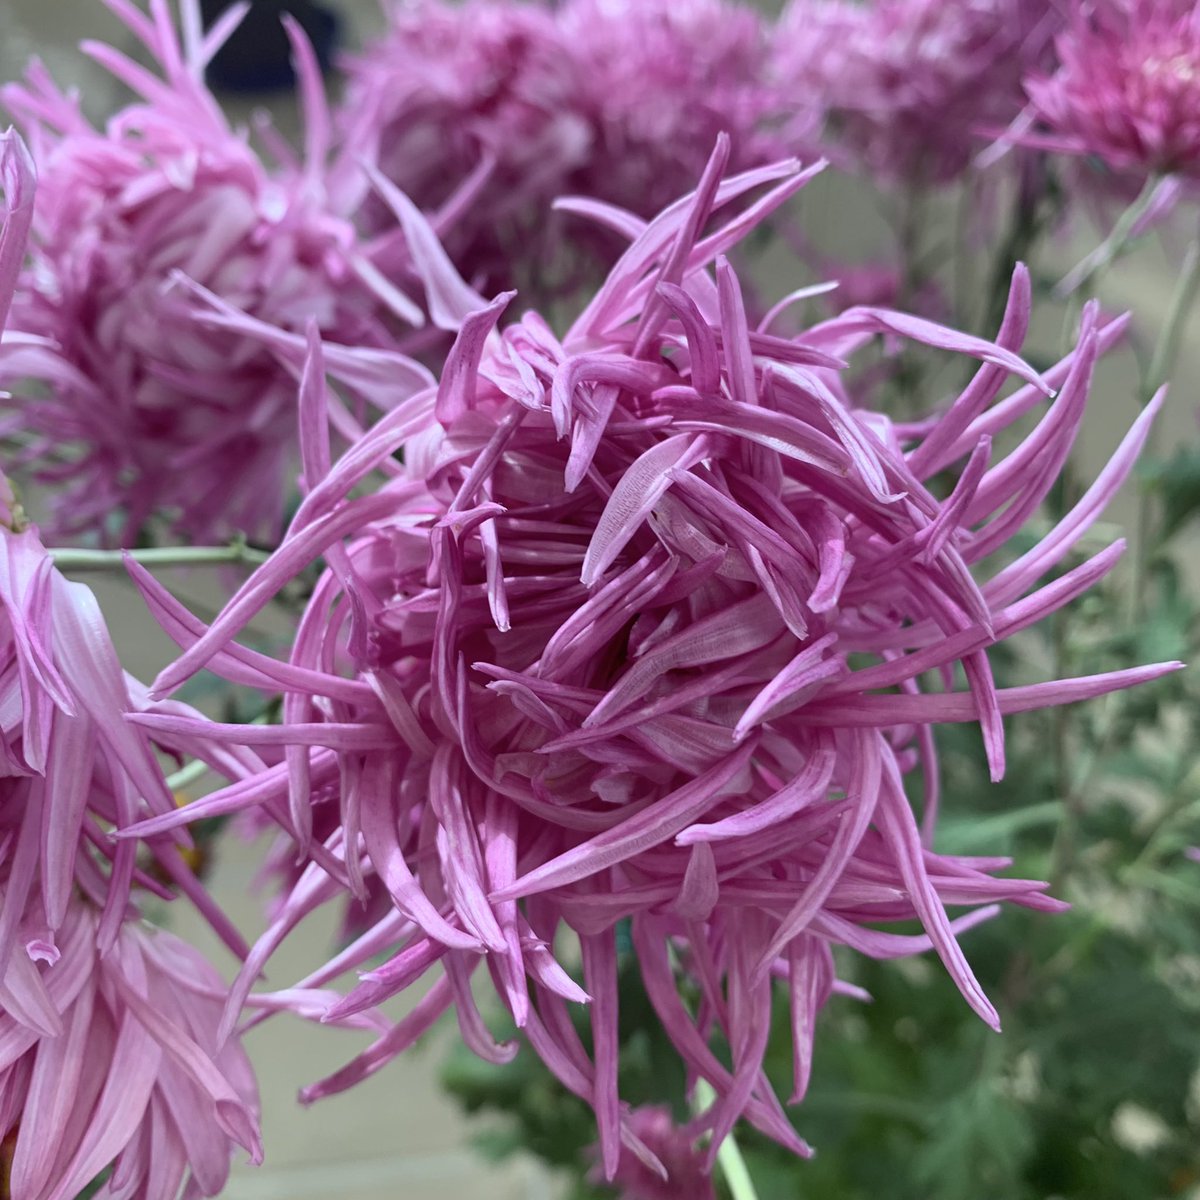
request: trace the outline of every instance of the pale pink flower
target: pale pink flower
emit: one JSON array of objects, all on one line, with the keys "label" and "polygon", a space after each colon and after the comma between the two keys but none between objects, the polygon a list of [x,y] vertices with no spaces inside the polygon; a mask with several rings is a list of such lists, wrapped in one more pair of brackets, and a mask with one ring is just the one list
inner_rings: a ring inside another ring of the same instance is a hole
[{"label": "pale pink flower", "polygon": [[[740,1116],[797,1153],[807,1152],[761,1073],[775,976],[789,981],[797,1099],[808,1087],[817,1015],[834,988],[833,945],[884,958],[935,948],[967,1002],[992,1027],[999,1022],[956,937],[1005,901],[1053,912],[1042,883],[997,876],[1007,859],[946,857],[929,849],[939,792],[933,725],[978,720],[994,778],[1004,773],[1004,715],[1084,699],[1160,676],[1176,663],[998,690],[986,651],[1085,592],[1119,559],[1119,542],[1048,581],[1128,473],[1159,403],[1149,406],[1091,489],[1062,520],[1004,566],[994,563],[1051,489],[1079,429],[1096,358],[1125,328],[1085,308],[1079,346],[1042,377],[1018,356],[1032,305],[1028,273],[1017,270],[1007,313],[994,343],[884,308],[855,307],[790,339],[748,324],[736,275],[722,256],[810,177],[790,161],[722,180],[730,146],[722,139],[697,191],[646,225],[629,220],[630,248],[561,340],[535,312],[497,332],[507,295],[466,320],[437,388],[399,407],[332,466],[321,412],[320,347],[313,346],[302,441],[308,490],[282,546],[207,628],[139,570],[134,572],[159,620],[186,651],[155,683],[162,696],[202,667],[285,696],[281,727],[205,727],[232,744],[287,748],[284,762],[127,834],[159,835],[194,817],[273,806],[314,857],[241,972],[225,1028],[277,945],[314,909],[381,880],[394,909],[303,986],[316,987],[390,949],[326,1019],[364,1012],[432,971],[437,978],[412,1013],[305,1099],[336,1093],[381,1069],[453,1006],[468,1046],[492,1062],[510,1059],[516,1046],[494,1042],[477,1009],[470,978],[484,964],[517,1027],[563,1084],[596,1107],[604,1174],[615,1177],[624,1145],[662,1174],[617,1097],[617,922],[629,920],[639,972],[668,1038],[718,1098],[688,1131],[709,1136],[705,1165]],[[937,420],[904,427],[854,403],[845,386],[847,359],[880,334],[980,362],[972,381]],[[232,639],[304,562],[327,559],[286,664],[241,647]],[[341,824],[317,842],[309,796],[336,788]],[[357,487],[404,445],[406,473],[361,496]],[[134,719],[158,735],[198,732],[189,719],[148,713]],[[582,951],[582,988],[554,957],[569,930]],[[920,769],[925,790],[920,821],[905,795],[903,775]],[[591,1001],[591,1048],[577,1034],[568,1005]],[[992,440],[1033,415],[1033,428],[995,456]],[[927,484],[953,467],[958,482],[948,494]],[[732,1050],[728,1067],[709,1048],[718,1033]],[[916,918],[920,936],[881,928]]]},{"label": "pale pink flower", "polygon": [[[135,704],[112,643],[93,593],[60,574],[0,473],[0,842],[3,846],[4,901],[0,916],[0,973],[17,954],[21,927],[28,927],[41,948],[51,955],[73,894],[81,890],[101,911],[99,949],[109,949],[123,920],[138,869],[133,844],[117,847],[104,833],[149,814],[173,812],[175,805],[148,737],[125,720]],[[0,229],[0,317],[6,311],[18,279],[33,200],[32,165],[20,141],[11,132],[0,138],[0,179],[5,187]],[[151,850],[163,871],[190,889],[194,881],[182,861],[176,839],[159,839]],[[222,750],[201,751],[196,738],[178,745],[246,766],[250,761],[243,753],[230,760]],[[0,354],[0,371],[4,371],[9,351],[29,349],[5,335]]]},{"label": "pale pink flower", "polygon": [[1059,22],[1054,5],[1038,0],[877,0],[871,4],[846,0],[791,0],[776,30],[775,70],[807,123],[807,109],[817,97],[825,109],[833,152],[846,149],[877,177],[919,184],[946,183],[961,174],[984,145],[985,131],[1006,127],[1023,106],[1022,78],[1043,59]]},{"label": "pale pink flower", "polygon": [[[9,1200],[73,1200],[108,1168],[112,1172],[96,1195],[127,1200],[167,1200],[187,1185],[187,1196],[216,1196],[225,1184],[235,1143],[260,1158],[255,1078],[237,1042],[217,1046],[216,1032],[229,990],[196,950],[141,923],[131,904],[134,883],[171,897],[136,861],[137,842],[114,843],[107,833],[150,813],[172,812],[174,805],[147,735],[125,719],[144,694],[123,675],[95,599],[87,588],[62,578],[0,474],[0,1139],[6,1156],[2,1191]],[[0,137],[0,334],[20,272],[33,198],[32,163],[12,131]],[[210,916],[218,932],[241,949],[240,941],[204,895],[170,836],[152,841],[141,866],[155,865]],[[255,766],[255,756],[206,746],[191,732],[164,745],[201,756],[234,775]],[[1,370],[14,343],[6,340],[0,358]]]},{"label": "pale pink flower", "polygon": [[[394,347],[396,322],[422,323],[422,308],[381,275],[347,218],[350,190],[361,173],[331,159],[329,119],[312,50],[295,25],[290,25],[307,119],[305,160],[287,161],[288,150],[274,139],[283,166],[268,168],[243,131],[233,130],[203,82],[204,67],[243,10],[236,7],[204,37],[195,0],[182,0],[184,36],[176,31],[166,0],[155,0],[148,16],[126,0],[106,0],[162,72],[156,75],[111,46],[86,44],[85,51],[138,95],[97,131],[39,63],[31,65],[25,84],[9,84],[0,94],[27,130],[41,178],[29,269],[11,321],[16,329],[52,340],[61,359],[46,387],[21,397],[6,425],[21,439],[21,458],[52,491],[56,534],[99,533],[107,540],[131,545],[151,517],[162,516],[176,535],[194,540],[221,539],[238,530],[266,539],[277,535],[295,464],[295,372],[273,348],[206,323],[194,286],[283,332],[301,334],[312,321],[327,339],[387,353]],[[391,391],[398,398],[429,376],[401,359]]]},{"label": "pale pink flower", "polygon": [[1152,175],[1179,175],[1193,181],[1200,177],[1200,12],[1190,0],[1074,0],[1069,24],[1056,40],[1058,64],[1053,73],[1033,73],[1025,83],[1031,103],[1032,128],[1016,136],[1021,142],[1064,153],[1094,157],[1117,175],[1142,179]]},{"label": "pale pink flower", "polygon": [[13,1200],[73,1200],[110,1167],[111,1173],[96,1195],[111,1200],[168,1200],[186,1184],[188,1196],[217,1196],[225,1185],[234,1148],[243,1146],[257,1162],[261,1157],[257,1120],[257,1091],[251,1066],[236,1040],[217,1048],[216,1035],[228,988],[194,947],[132,919],[123,922],[116,943],[103,955],[98,949],[98,916],[84,900],[71,900],[54,956],[41,952],[13,959],[0,979],[0,1136],[13,1151],[5,1196]]},{"label": "pale pink flower", "polygon": [[582,109],[592,132],[590,152],[571,177],[572,191],[650,217],[691,187],[702,171],[718,133],[729,135],[732,167],[738,170],[777,159],[786,151],[775,125],[781,97],[770,79],[767,24],[751,6],[731,0],[564,0],[559,19],[571,47]]},{"label": "pale pink flower", "polygon": [[[400,0],[390,5],[388,31],[361,54],[346,61],[347,89],[339,114],[340,136],[426,210],[453,208],[445,243],[462,272],[496,287],[526,277],[531,266],[552,256],[547,221],[552,200],[567,188],[569,173],[590,154],[591,133],[578,108],[578,66],[552,12],[538,5],[502,0],[470,0],[463,4],[426,0]],[[372,233],[393,227],[394,215],[374,196],[367,196],[360,218]]]},{"label": "pale pink flower", "polygon": [[[697,1150],[695,1136],[685,1127],[677,1124],[669,1108],[662,1106],[644,1106],[632,1110],[628,1119],[631,1132],[650,1150],[661,1165],[665,1176],[642,1160],[633,1150],[623,1147],[619,1164],[611,1185],[623,1200],[717,1200],[712,1180],[704,1168],[703,1154]],[[600,1182],[604,1177],[601,1169],[592,1172],[593,1182]]]}]

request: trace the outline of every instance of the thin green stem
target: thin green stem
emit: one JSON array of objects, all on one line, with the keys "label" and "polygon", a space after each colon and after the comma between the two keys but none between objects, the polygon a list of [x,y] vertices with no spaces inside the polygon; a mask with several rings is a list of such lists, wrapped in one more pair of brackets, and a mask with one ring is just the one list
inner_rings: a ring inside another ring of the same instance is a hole
[{"label": "thin green stem", "polygon": [[166,786],[173,793],[179,792],[199,781],[210,769],[209,764],[200,759],[195,759],[170,775],[166,779]]},{"label": "thin green stem", "polygon": [[[1082,818],[1084,799],[1074,788],[1070,766],[1075,717],[1074,706],[1061,706],[1054,710],[1051,719],[1052,752],[1054,757],[1057,795],[1064,803],[1062,819],[1052,849],[1050,879],[1053,888],[1061,887],[1074,863],[1078,826]],[[1050,622],[1053,662],[1053,678],[1067,677],[1071,647],[1068,638],[1071,615],[1066,610],[1053,614]],[[1055,519],[1061,519],[1073,506],[1077,490],[1075,486],[1071,460],[1069,455],[1052,498],[1052,509]]]},{"label": "thin green stem", "polygon": [[1188,248],[1173,292],[1166,319],[1143,380],[1140,399],[1143,406],[1149,403],[1160,388],[1168,381],[1175,367],[1188,317],[1200,292],[1200,237],[1196,237]]},{"label": "thin green stem", "polygon": [[961,184],[955,207],[953,268],[954,310],[962,327],[967,329],[970,324],[969,316],[970,276],[970,257],[968,245],[968,235],[970,216],[974,203],[972,177],[969,173]]},{"label": "thin green stem", "polygon": [[1015,264],[1021,262],[1030,263],[1035,245],[1049,219],[1048,209],[1052,210],[1043,176],[1043,186],[1028,190],[1018,185],[1007,231],[992,261],[986,285],[980,331],[985,336],[993,336],[1001,323],[1008,299],[1011,280]]},{"label": "thin green stem", "polygon": [[[758,1196],[744,1158],[731,1133],[723,1141],[718,1151],[717,1162],[729,1188],[732,1200],[758,1200]],[[715,1092],[706,1080],[699,1079],[694,1087],[694,1102],[696,1109],[701,1111],[709,1107],[715,1098]]]},{"label": "thin green stem", "polygon": [[167,567],[229,565],[259,566],[269,560],[268,552],[252,548],[240,541],[223,547],[161,547],[127,551],[86,549],[70,547],[52,548],[50,553],[55,563],[61,570],[74,572],[123,570],[127,557],[146,567]]},{"label": "thin green stem", "polygon": [[[1200,237],[1196,237],[1189,247],[1178,275],[1164,323],[1140,385],[1139,399],[1142,406],[1147,405],[1169,379],[1175,367],[1187,322],[1200,292]],[[1154,547],[1156,519],[1155,496],[1149,488],[1143,487],[1138,492],[1134,570],[1131,592],[1130,623],[1136,626],[1143,616]],[[1146,461],[1154,461],[1161,436],[1156,423],[1149,432],[1145,452]]]},{"label": "thin green stem", "polygon": [[1135,200],[1121,213],[1107,237],[1058,283],[1056,291],[1061,298],[1073,293],[1086,283],[1091,283],[1094,288],[1099,276],[1128,248],[1137,226],[1151,209],[1163,180],[1160,175],[1150,176]]}]

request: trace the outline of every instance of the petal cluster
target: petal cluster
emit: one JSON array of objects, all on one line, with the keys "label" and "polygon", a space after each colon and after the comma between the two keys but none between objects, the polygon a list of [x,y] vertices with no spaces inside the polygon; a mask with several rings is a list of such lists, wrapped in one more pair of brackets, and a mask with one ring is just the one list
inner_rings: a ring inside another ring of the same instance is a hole
[{"label": "petal cluster", "polygon": [[[0,1191],[13,1200],[73,1200],[99,1176],[110,1170],[102,1195],[154,1200],[178,1194],[186,1179],[190,1195],[216,1196],[224,1184],[234,1143],[258,1155],[256,1090],[249,1064],[236,1041],[217,1049],[216,1032],[228,989],[195,950],[140,923],[133,898],[153,891],[170,900],[164,878],[191,897],[237,949],[242,946],[183,862],[178,837],[115,842],[109,832],[175,807],[149,736],[126,719],[146,693],[123,674],[95,598],[87,588],[64,578],[26,520],[4,476],[0,476],[3,521],[0,525],[0,1138],[6,1153]],[[0,173],[5,199],[0,215],[0,328],[20,270],[33,199],[32,162],[12,132],[0,137]],[[217,766],[255,761],[188,736],[159,741],[164,748],[206,756]]]},{"label": "petal cluster", "polygon": [[[216,1049],[216,1035],[227,991],[222,979],[195,949],[171,935],[130,920],[123,923],[115,943],[104,955],[98,951],[96,912],[84,899],[71,902],[61,933],[60,954],[50,966],[14,959],[3,976],[4,1011],[0,1016],[0,1137],[11,1139],[13,1150],[4,1194],[12,1200],[73,1200],[98,1178],[106,1179],[97,1196],[155,1200],[177,1196],[186,1182],[189,1196],[218,1196],[227,1181],[232,1150],[238,1144],[260,1159],[256,1085],[250,1064],[236,1040]],[[36,981],[43,1002],[32,1012],[25,1010]]]},{"label": "petal cluster", "polygon": [[1156,174],[1200,178],[1200,13],[1187,0],[1106,0],[1097,4],[1073,4],[1070,25],[1056,38],[1057,66],[1052,74],[1033,74],[1026,83],[1035,122],[1023,140],[1061,152],[1095,157],[1119,177],[1145,178]]},{"label": "petal cluster", "polygon": [[[591,153],[591,134],[575,100],[578,83],[570,45],[551,12],[539,6],[502,0],[470,0],[463,4],[416,0],[391,5],[388,31],[364,52],[346,62],[347,92],[339,111],[340,134],[426,211],[448,210],[446,245],[465,274],[502,282],[518,277],[524,260],[537,259],[551,200],[565,190],[571,172]],[[394,226],[393,214],[374,195],[367,196],[359,219],[370,232],[381,232]]]},{"label": "petal cluster", "polygon": [[792,0],[781,18],[776,41],[776,69],[790,93],[819,95],[826,111],[831,142],[847,148],[879,178],[920,184],[943,183],[960,176],[983,145],[982,133],[1007,126],[1023,107],[1022,77],[1042,62],[1059,21],[1055,7],[1036,0],[884,0],[863,4],[847,0]]},{"label": "petal cluster", "polygon": [[[135,832],[160,835],[191,817],[271,806],[313,857],[241,974],[226,1027],[275,947],[315,908],[382,883],[393,909],[303,987],[318,987],[385,949],[391,954],[325,1015],[332,1021],[369,1009],[430,973],[435,980],[414,1011],[344,1069],[306,1092],[309,1099],[340,1091],[382,1068],[451,1007],[471,1048],[496,1062],[515,1051],[494,1041],[477,1009],[470,981],[482,965],[524,1036],[566,1087],[595,1105],[604,1173],[617,1173],[625,1146],[661,1176],[661,1164],[623,1108],[617,1092],[617,960],[630,952],[665,1031],[692,1074],[708,1080],[718,1097],[689,1132],[711,1134],[706,1163],[739,1117],[798,1153],[807,1152],[762,1073],[775,980],[784,980],[792,1017],[797,1100],[808,1086],[817,1014],[835,987],[834,946],[884,958],[934,949],[967,1002],[989,1025],[999,1022],[957,939],[1004,901],[1053,912],[1042,883],[1001,876],[1006,859],[947,857],[930,848],[939,795],[934,725],[978,721],[995,778],[1004,771],[1004,715],[1084,699],[1156,677],[1177,663],[998,690],[987,650],[1058,609],[1103,577],[1122,552],[1118,542],[1049,581],[1130,469],[1157,405],[1140,418],[1103,474],[1065,518],[1018,556],[994,565],[1052,488],[1080,425],[1096,358],[1124,329],[1086,308],[1077,348],[1042,376],[1018,355],[1030,313],[1029,276],[1018,269],[1001,332],[990,342],[897,312],[857,306],[790,339],[748,322],[739,281],[723,255],[812,176],[790,161],[723,179],[730,148],[722,138],[697,191],[647,223],[626,217],[633,243],[564,337],[533,312],[498,330],[507,295],[465,321],[436,390],[398,409],[332,466],[319,428],[304,440],[309,490],[276,557],[254,575],[208,628],[139,572],[146,598],[185,652],[155,683],[163,696],[202,666],[285,696],[282,727],[214,731],[234,743],[286,747],[282,762]],[[856,404],[847,363],[879,334],[979,362],[969,385],[936,419],[903,426]],[[286,664],[239,646],[236,634],[295,570],[320,553],[327,561]],[[362,496],[357,486],[404,444],[405,473]],[[337,797],[340,822],[321,842],[314,838],[313,795]],[[162,734],[186,734],[188,720],[146,713],[138,722]],[[570,1006],[590,1002],[590,1045],[577,1034]],[[319,348],[313,347],[309,386],[321,392]],[[906,775],[919,776],[923,802],[909,802]],[[920,934],[887,928],[916,919]]]},{"label": "petal cluster", "polygon": [[[223,538],[238,530],[263,538],[277,534],[295,460],[294,372],[260,341],[237,340],[205,321],[197,287],[283,331],[300,334],[313,321],[328,340],[364,347],[392,347],[398,326],[423,322],[423,310],[403,293],[405,255],[390,281],[381,276],[346,216],[354,173],[330,159],[330,124],[315,58],[297,26],[290,25],[308,124],[303,162],[268,132],[282,163],[269,168],[243,132],[233,129],[202,81],[204,68],[233,26],[228,18],[203,37],[196,0],[183,0],[184,36],[177,31],[165,0],[155,0],[148,15],[126,0],[107,0],[161,72],[157,75],[111,46],[88,44],[84,49],[137,96],[98,130],[81,115],[78,98],[61,91],[41,64],[33,64],[24,83],[5,86],[2,100],[24,125],[41,178],[29,265],[12,320],[13,328],[54,342],[61,361],[13,407],[8,423],[39,480],[53,489],[57,535],[104,531],[111,541],[132,545],[150,517],[164,516],[176,534],[195,540]],[[26,361],[35,376],[45,365]]]},{"label": "petal cluster", "polygon": [[[423,208],[447,212],[447,244],[456,263],[467,277],[555,296],[574,288],[596,254],[611,261],[613,238],[573,222],[569,242],[550,218],[551,203],[563,193],[576,192],[649,216],[695,183],[718,132],[731,134],[736,166],[748,166],[780,156],[782,142],[773,131],[781,97],[769,77],[768,29],[754,10],[729,0],[570,0],[555,11],[510,0],[470,0],[465,5],[420,0],[392,5],[389,31],[376,45],[347,64],[348,88],[342,111],[342,133]],[[368,200],[361,217],[373,232],[388,228],[392,218],[375,200]],[[457,204],[451,193],[461,183]]]}]

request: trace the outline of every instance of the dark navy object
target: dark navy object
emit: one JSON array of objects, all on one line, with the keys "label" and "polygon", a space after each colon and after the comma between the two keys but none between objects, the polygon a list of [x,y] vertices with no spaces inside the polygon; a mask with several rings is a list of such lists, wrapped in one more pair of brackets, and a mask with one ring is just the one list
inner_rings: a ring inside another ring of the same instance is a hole
[{"label": "dark navy object", "polygon": [[[311,41],[323,70],[328,71],[340,30],[340,22],[335,12],[310,0],[251,0],[250,11],[210,64],[207,74],[208,81],[215,89],[239,92],[265,92],[290,88],[295,81],[288,41],[280,19],[289,12],[302,27]],[[235,0],[200,0],[205,27],[212,25]]]}]

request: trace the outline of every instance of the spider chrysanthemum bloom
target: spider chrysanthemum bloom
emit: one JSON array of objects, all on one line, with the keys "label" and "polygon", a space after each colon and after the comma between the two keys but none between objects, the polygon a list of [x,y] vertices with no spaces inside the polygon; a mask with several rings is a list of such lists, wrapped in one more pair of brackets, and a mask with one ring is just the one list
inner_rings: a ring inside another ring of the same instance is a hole
[{"label": "spider chrysanthemum bloom", "polygon": [[1034,124],[1019,140],[1059,152],[1094,157],[1119,177],[1136,181],[1158,175],[1178,175],[1193,182],[1200,177],[1200,11],[1188,0],[1101,0],[1097,3],[1075,3],[1068,28],[1056,39],[1058,66],[1052,74],[1032,75],[1026,82]]},{"label": "spider chrysanthemum bloom", "polygon": [[1053,7],[1038,0],[882,0],[866,4],[845,0],[791,0],[775,33],[775,71],[803,114],[815,95],[823,102],[830,128],[827,135],[834,147],[847,150],[881,178],[923,185],[947,183],[961,174],[982,147],[984,131],[1007,126],[1023,106],[1022,78],[1042,61],[1057,23]]},{"label": "spider chrysanthemum bloom", "polygon": [[[791,162],[720,180],[729,145],[722,140],[697,192],[642,228],[599,292],[561,339],[533,312],[497,333],[504,296],[466,323],[436,389],[395,412],[332,468],[320,410],[319,358],[307,376],[305,474],[312,484],[283,547],[207,629],[139,573],[156,614],[186,652],[155,684],[165,694],[201,666],[285,695],[282,727],[223,731],[232,742],[286,745],[287,762],[198,802],[194,816],[287,802],[292,825],[311,821],[310,796],[336,793],[341,825],[314,848],[336,863],[310,865],[240,975],[240,997],[277,945],[312,909],[381,880],[395,908],[307,984],[315,986],[386,948],[393,950],[328,1017],[361,1012],[431,971],[439,976],[413,1013],[307,1098],[340,1090],[381,1068],[453,1004],[468,1045],[494,1061],[514,1053],[491,1039],[472,998],[470,976],[484,963],[517,1026],[565,1086],[595,1104],[605,1174],[618,1172],[623,1144],[654,1166],[617,1093],[617,925],[627,921],[635,964],[668,1038],[718,1098],[687,1132],[711,1132],[706,1163],[739,1116],[798,1153],[807,1152],[761,1074],[775,978],[787,979],[795,1043],[795,1097],[808,1086],[816,1015],[835,986],[833,945],[884,958],[934,947],[969,1004],[991,1025],[999,1023],[955,936],[1004,900],[1052,911],[1042,883],[998,877],[1005,860],[944,857],[930,849],[938,792],[932,725],[979,720],[994,776],[1004,771],[1003,715],[1089,697],[1158,676],[1173,664],[998,691],[986,650],[1077,597],[1114,565],[1119,543],[1046,583],[1128,472],[1154,412],[1142,416],[1103,475],[1064,519],[1003,567],[990,566],[1051,489],[1080,424],[1096,355],[1122,333],[1085,310],[1079,347],[1042,377],[1017,356],[1030,311],[1029,276],[1020,270],[995,343],[887,310],[856,307],[789,340],[748,324],[737,278],[721,256],[810,176]],[[843,384],[846,359],[880,333],[981,360],[973,380],[939,419],[904,428],[854,405]],[[329,556],[287,664],[253,653],[231,640],[301,562],[321,552]],[[404,442],[406,475],[365,496],[349,497]],[[991,438],[1035,412],[1035,428],[995,462]],[[579,940],[583,975],[574,979],[556,957],[568,930]],[[577,1036],[567,1005],[590,998],[591,1046]],[[162,734],[187,732],[189,721],[154,715],[137,719]],[[920,820],[903,789],[910,771],[924,777]],[[947,495],[926,482],[954,467],[959,482]],[[160,834],[187,817],[168,815],[139,829]],[[917,918],[921,937],[880,928]],[[747,205],[713,229],[709,214]]]},{"label": "spider chrysanthemum bloom", "polygon": [[[363,53],[346,61],[347,93],[338,113],[342,136],[426,211],[454,207],[445,244],[462,272],[497,286],[505,285],[550,254],[544,231],[552,200],[566,188],[570,172],[590,154],[590,132],[578,109],[578,65],[553,13],[535,5],[504,0],[471,0],[464,4],[425,0],[404,0],[389,7],[389,30]],[[373,196],[367,196],[360,217],[370,231],[381,232],[394,225],[394,216]]]},{"label": "spider chrysanthemum bloom", "polygon": [[315,61],[297,26],[291,25],[308,119],[306,160],[269,169],[243,132],[232,129],[203,82],[204,66],[231,28],[230,18],[202,38],[196,0],[182,0],[184,37],[176,31],[166,0],[154,0],[149,16],[125,0],[106,0],[161,69],[160,78],[110,46],[88,45],[87,52],[139,95],[98,131],[38,63],[0,95],[26,129],[41,178],[29,264],[12,327],[53,341],[63,364],[52,380],[13,406],[6,427],[35,473],[53,491],[55,534],[96,533],[121,544],[132,544],[150,517],[164,515],[176,535],[196,541],[225,538],[238,529],[258,538],[277,535],[295,458],[294,375],[268,347],[196,320],[201,304],[180,275],[275,328],[299,333],[313,320],[328,340],[369,347],[394,345],[394,320],[422,321],[421,309],[379,275],[341,211],[340,191],[353,185],[348,171],[329,166],[328,120]]}]

